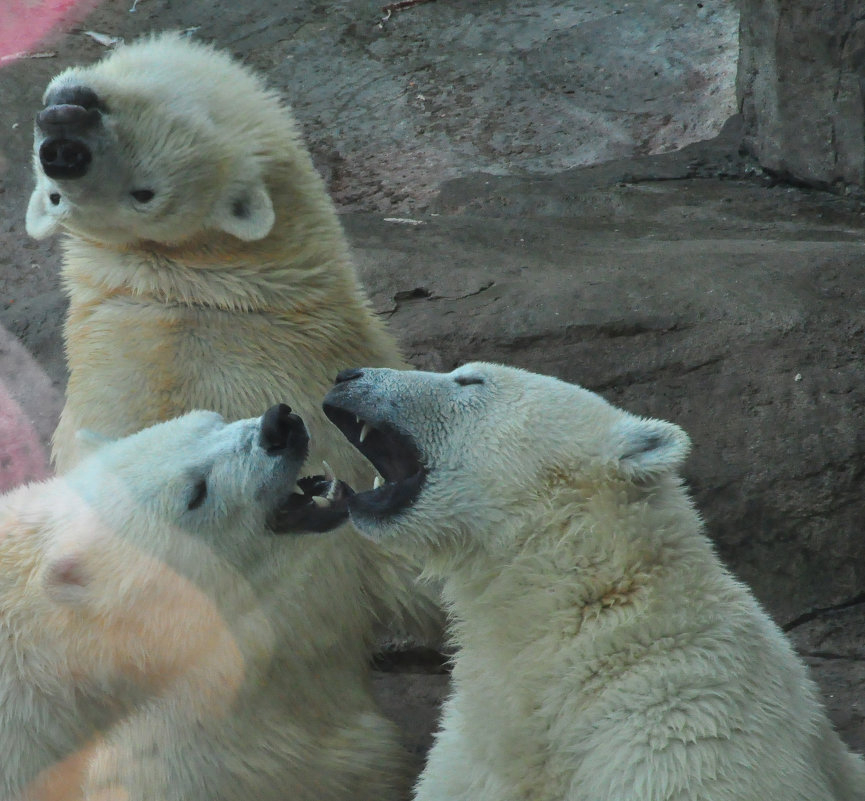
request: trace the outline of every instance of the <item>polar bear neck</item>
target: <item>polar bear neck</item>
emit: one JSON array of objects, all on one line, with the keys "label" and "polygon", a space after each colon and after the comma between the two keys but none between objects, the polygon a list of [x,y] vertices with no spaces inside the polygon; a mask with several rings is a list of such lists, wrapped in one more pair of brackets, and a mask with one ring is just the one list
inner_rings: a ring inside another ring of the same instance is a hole
[{"label": "polar bear neck", "polygon": [[331,237],[327,247],[318,245],[316,233],[306,234],[278,224],[268,237],[258,242],[242,243],[227,234],[206,232],[177,245],[145,241],[115,247],[71,233],[65,243],[65,261],[63,276],[71,295],[78,286],[113,297],[124,295],[165,304],[175,304],[235,312],[268,312],[305,309],[329,300],[343,308],[362,304],[359,283],[340,233]]},{"label": "polar bear neck", "polygon": [[544,509],[524,518],[512,544],[498,551],[480,550],[472,560],[457,566],[445,581],[445,596],[456,618],[455,639],[459,645],[485,643],[517,652],[537,641],[552,637],[561,642],[581,636],[594,637],[597,632],[636,618],[675,577],[681,592],[683,581],[692,585],[689,592],[706,593],[716,578],[724,583],[724,572],[701,529],[700,521],[684,492],[671,480],[659,491],[640,491],[614,482],[596,487],[589,497],[576,488],[559,491]]}]

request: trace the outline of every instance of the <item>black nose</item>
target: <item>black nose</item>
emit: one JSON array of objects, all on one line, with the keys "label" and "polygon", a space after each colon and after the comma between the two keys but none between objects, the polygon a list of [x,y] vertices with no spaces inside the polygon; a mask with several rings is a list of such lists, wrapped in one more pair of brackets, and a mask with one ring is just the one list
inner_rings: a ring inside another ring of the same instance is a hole
[{"label": "black nose", "polygon": [[259,442],[260,446],[270,454],[275,455],[281,451],[289,450],[293,453],[301,453],[306,449],[309,439],[304,423],[298,415],[292,413],[291,408],[285,404],[278,404],[267,410],[262,418]]},{"label": "black nose", "polygon": [[335,382],[337,384],[346,382],[360,378],[363,374],[363,370],[359,368],[348,368],[339,372],[336,377]]},{"label": "black nose", "polygon": [[84,176],[88,170],[92,157],[89,147],[81,141],[65,138],[49,138],[40,145],[39,154],[40,162],[45,173],[49,178],[60,179],[76,179]]}]

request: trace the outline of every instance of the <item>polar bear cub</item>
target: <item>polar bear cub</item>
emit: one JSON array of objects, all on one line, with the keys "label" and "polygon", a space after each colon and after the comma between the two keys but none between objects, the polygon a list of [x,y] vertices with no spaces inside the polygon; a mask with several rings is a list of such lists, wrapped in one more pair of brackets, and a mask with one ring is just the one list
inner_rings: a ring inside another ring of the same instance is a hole
[{"label": "polar bear cub", "polygon": [[365,588],[346,589],[339,572],[321,564],[312,536],[275,536],[271,533],[329,529],[346,518],[341,488],[320,477],[296,480],[308,450],[308,436],[301,419],[279,404],[261,417],[226,424],[216,413],[194,412],[101,447],[65,476],[19,489],[0,499],[0,797],[1,801],[122,798],[131,801],[209,801],[235,799],[398,799],[407,787],[406,758],[394,726],[379,714],[370,696],[364,668],[371,642],[356,618],[364,614]]},{"label": "polar bear cub", "polygon": [[416,788],[418,801],[861,801],[865,798],[865,763],[846,749],[831,726],[804,664],[746,587],[735,580],[718,560],[677,473],[690,447],[686,435],[674,424],[630,415],[578,386],[511,368],[477,362],[444,374],[365,369],[343,371],[323,407],[349,440],[374,463],[386,482],[376,490],[356,494],[349,503],[352,521],[368,537],[422,558],[429,574],[443,578],[457,652],[451,693],[427,767]]}]

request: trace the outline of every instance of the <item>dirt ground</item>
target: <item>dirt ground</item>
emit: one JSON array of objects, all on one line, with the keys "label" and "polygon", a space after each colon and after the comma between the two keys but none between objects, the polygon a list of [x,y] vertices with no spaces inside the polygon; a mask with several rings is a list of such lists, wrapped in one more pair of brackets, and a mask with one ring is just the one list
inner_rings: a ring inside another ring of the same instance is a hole
[{"label": "dirt ground", "polygon": [[[735,529],[741,519],[755,519],[753,500],[731,515],[730,487],[759,475],[753,463],[781,453],[788,439],[808,442],[777,457],[791,463],[813,458],[814,431],[789,415],[809,413],[802,400],[783,405],[790,386],[811,388],[808,366],[831,373],[830,390],[812,390],[840,400],[825,413],[849,422],[861,411],[861,360],[851,338],[862,334],[850,321],[861,307],[862,216],[854,201],[776,185],[738,154],[733,127],[709,150],[679,148],[714,137],[735,110],[736,14],[728,2],[630,2],[436,0],[385,16],[380,3],[343,0],[286,2],[194,0],[107,0],[24,57],[0,62],[0,337],[0,375],[21,416],[0,422],[0,432],[29,430],[6,480],[44,474],[46,448],[61,402],[65,378],[60,327],[65,306],[57,279],[59,242],[31,242],[24,231],[32,121],[44,84],[67,64],[95,60],[106,50],[88,31],[131,39],[152,30],[180,29],[224,47],[265,73],[288,97],[342,215],[367,287],[416,365],[442,369],[474,355],[509,361],[578,380],[633,409],[682,421],[698,445],[690,480],[710,524],[721,530],[721,551],[792,634],[812,665],[834,719],[848,742],[865,751],[864,573],[846,551],[822,568],[835,586],[806,586],[789,565],[808,561],[810,552],[793,553],[781,536],[754,544]],[[426,663],[390,666],[375,679],[383,699],[417,751],[426,749],[447,676]],[[854,470],[843,505],[851,533],[865,506],[858,491],[862,451],[850,448],[838,457]],[[754,440],[754,431],[790,424],[793,431],[765,444]],[[741,397],[750,429],[728,422]],[[755,485],[760,492],[776,492],[782,483],[774,473]],[[801,487],[805,473],[791,473],[788,484]],[[576,278],[574,263],[591,264]],[[640,273],[639,292],[627,286]],[[856,445],[861,434],[840,434]],[[811,312],[825,303],[825,318]]]}]

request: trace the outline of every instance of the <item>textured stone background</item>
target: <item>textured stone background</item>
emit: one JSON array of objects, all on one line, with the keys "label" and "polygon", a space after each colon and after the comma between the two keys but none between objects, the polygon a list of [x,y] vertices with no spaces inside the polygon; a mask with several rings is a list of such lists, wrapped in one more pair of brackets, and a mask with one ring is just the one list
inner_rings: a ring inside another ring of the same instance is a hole
[{"label": "textured stone background", "polygon": [[[865,751],[865,498],[865,392],[862,381],[863,293],[863,208],[856,198],[785,185],[776,178],[796,171],[769,164],[752,111],[768,108],[754,88],[772,74],[764,53],[745,52],[738,84],[745,118],[726,122],[736,107],[737,16],[728,2],[548,2],[440,0],[413,7],[383,22],[377,3],[366,2],[257,2],[141,0],[132,15],[127,4],[107,3],[42,49],[54,57],[13,61],[0,68],[0,163],[0,325],[0,371],[11,416],[16,398],[33,425],[13,475],[45,469],[33,455],[51,434],[65,380],[60,333],[64,305],[57,284],[58,242],[34,243],[24,235],[31,120],[46,81],[68,63],[96,59],[105,50],[82,30],[132,37],[151,29],[192,28],[266,72],[292,103],[340,209],[366,286],[416,366],[445,369],[472,358],[496,359],[575,380],[633,411],[671,419],[688,429],[695,446],[686,474],[719,551],[793,637],[813,668],[834,718],[850,744]],[[447,677],[422,665],[405,665],[377,675],[382,698],[418,748],[424,748]],[[756,4],[742,3],[743,19],[754,32]],[[830,35],[818,53],[848,52]],[[815,163],[827,157],[819,136],[811,142]],[[773,42],[746,31],[742,42]],[[745,154],[762,157],[769,173]],[[814,114],[827,114],[815,97]]]},{"label": "textured stone background", "polygon": [[739,0],[742,11],[741,39],[742,49],[737,85],[746,127],[745,144],[762,165],[781,177],[839,191],[854,191],[861,197],[865,175],[865,7],[860,0],[836,0],[830,3],[816,3],[811,0]]}]

